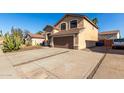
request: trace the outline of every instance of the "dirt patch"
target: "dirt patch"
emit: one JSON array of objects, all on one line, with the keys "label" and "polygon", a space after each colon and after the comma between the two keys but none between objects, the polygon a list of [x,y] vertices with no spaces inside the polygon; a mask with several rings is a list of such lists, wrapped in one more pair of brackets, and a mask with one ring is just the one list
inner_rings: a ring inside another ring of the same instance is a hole
[{"label": "dirt patch", "polygon": [[36,49],[42,49],[44,47],[40,46],[26,46],[24,47],[23,47],[19,50],[17,51],[23,51]]},{"label": "dirt patch", "polygon": [[18,50],[9,52],[5,52],[7,53],[11,53],[20,52],[31,50],[39,49],[43,49],[43,47],[41,46],[26,46],[28,47],[23,47]]}]

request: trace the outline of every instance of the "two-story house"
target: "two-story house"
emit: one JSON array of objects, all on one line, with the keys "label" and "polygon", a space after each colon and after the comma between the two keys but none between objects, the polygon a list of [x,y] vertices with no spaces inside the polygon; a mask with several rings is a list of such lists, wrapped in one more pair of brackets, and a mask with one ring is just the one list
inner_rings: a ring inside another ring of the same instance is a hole
[{"label": "two-story house", "polygon": [[76,14],[66,14],[65,16],[54,25],[52,32],[50,36],[51,36],[51,46],[56,47],[66,48],[75,49],[83,49],[87,47],[91,47],[95,46],[95,44],[98,40],[98,26],[91,21],[88,17],[82,15]]}]

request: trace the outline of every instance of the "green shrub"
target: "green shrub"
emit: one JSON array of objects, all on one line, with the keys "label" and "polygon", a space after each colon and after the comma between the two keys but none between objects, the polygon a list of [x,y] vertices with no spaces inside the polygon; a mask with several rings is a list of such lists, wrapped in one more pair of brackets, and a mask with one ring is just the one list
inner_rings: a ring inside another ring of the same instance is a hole
[{"label": "green shrub", "polygon": [[17,30],[13,30],[13,32],[11,34],[7,33],[4,35],[3,48],[2,47],[3,52],[9,52],[17,50],[19,50],[22,43],[22,37],[20,36],[20,32],[16,29]]},{"label": "green shrub", "polygon": [[20,46],[23,42],[18,32],[19,31],[17,31],[13,32],[14,46],[15,44],[14,49],[15,50],[21,49],[20,48]]},{"label": "green shrub", "polygon": [[5,33],[3,44],[3,49],[2,47],[3,52],[9,52],[13,50],[15,45],[14,46],[14,41],[13,37],[9,35],[9,33],[7,33],[6,35]]}]

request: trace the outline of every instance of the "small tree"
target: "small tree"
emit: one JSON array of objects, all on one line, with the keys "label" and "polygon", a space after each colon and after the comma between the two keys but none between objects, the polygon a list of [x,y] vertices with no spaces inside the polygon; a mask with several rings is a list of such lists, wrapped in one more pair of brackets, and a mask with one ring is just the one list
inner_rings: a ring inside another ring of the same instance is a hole
[{"label": "small tree", "polygon": [[1,29],[0,31],[0,37],[2,37],[3,36],[2,31]]},{"label": "small tree", "polygon": [[39,31],[35,34],[42,34],[43,32],[44,31]]},{"label": "small tree", "polygon": [[20,49],[21,43],[22,45],[23,37],[22,30],[18,28],[13,28],[12,26],[11,33],[12,34],[7,33],[5,34],[3,44],[3,52],[10,52],[11,51]]},{"label": "small tree", "polygon": [[31,32],[27,30],[24,30],[23,35],[24,38]]},{"label": "small tree", "polygon": [[21,37],[19,32],[18,31],[14,31],[16,32],[13,32],[13,36],[14,42],[15,45],[14,50],[18,50],[19,49],[21,44],[22,44],[22,37]]},{"label": "small tree", "polygon": [[28,37],[27,39],[27,35],[31,32],[28,30],[24,30],[23,35],[23,44],[25,44],[27,46],[31,45],[31,41]]},{"label": "small tree", "polygon": [[2,50],[4,51],[2,52],[9,52],[13,50],[15,46],[14,44],[14,40],[12,36],[11,37],[9,33],[6,33],[4,37],[3,46]]},{"label": "small tree", "polygon": [[98,19],[96,18],[95,17],[92,21],[93,23],[97,25],[98,23]]},{"label": "small tree", "polygon": [[16,28],[12,27],[11,30],[11,34],[13,35],[14,33],[17,37],[17,34],[22,40],[23,36],[23,30],[19,29],[21,28]]}]

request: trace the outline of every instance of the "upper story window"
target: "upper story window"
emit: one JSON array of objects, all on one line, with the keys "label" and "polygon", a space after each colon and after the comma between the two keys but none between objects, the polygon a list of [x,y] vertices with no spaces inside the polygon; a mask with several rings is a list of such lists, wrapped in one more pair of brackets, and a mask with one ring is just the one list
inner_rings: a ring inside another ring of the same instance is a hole
[{"label": "upper story window", "polygon": [[66,23],[62,23],[61,26],[61,30],[66,30]]},{"label": "upper story window", "polygon": [[77,28],[77,20],[73,20],[71,21],[70,22],[70,28]]}]

